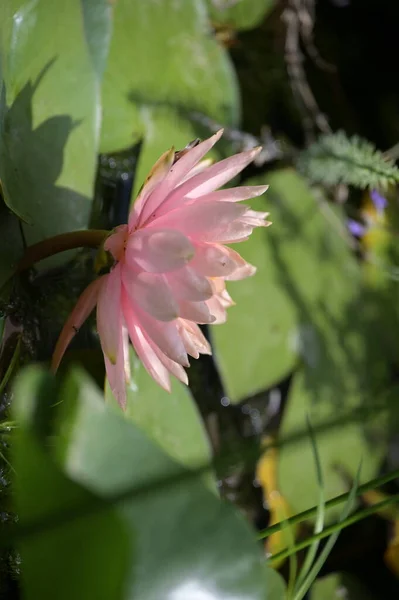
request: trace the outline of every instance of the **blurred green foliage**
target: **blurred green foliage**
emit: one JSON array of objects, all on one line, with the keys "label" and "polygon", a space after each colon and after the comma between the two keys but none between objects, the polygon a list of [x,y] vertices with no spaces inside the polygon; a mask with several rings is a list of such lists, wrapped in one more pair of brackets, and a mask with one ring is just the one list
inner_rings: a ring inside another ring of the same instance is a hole
[{"label": "blurred green foliage", "polygon": [[275,598],[281,597],[268,593],[268,580],[259,549],[248,526],[233,510],[204,486],[201,477],[180,466],[132,422],[105,405],[102,398],[91,382],[79,372],[72,372],[57,391],[53,380],[42,371],[31,368],[20,379],[16,388],[14,415],[20,425],[14,444],[14,457],[16,468],[16,499],[21,529],[19,545],[22,557],[24,597],[29,598],[113,598],[136,598],[154,600],[162,597],[187,598],[208,594],[218,597]]}]

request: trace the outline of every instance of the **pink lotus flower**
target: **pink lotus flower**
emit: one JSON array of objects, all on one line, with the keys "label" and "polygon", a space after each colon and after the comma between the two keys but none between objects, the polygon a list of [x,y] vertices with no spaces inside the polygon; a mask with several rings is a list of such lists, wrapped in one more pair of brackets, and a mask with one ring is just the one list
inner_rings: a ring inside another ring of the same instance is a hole
[{"label": "pink lotus flower", "polygon": [[225,287],[225,280],[239,280],[254,274],[256,269],[225,244],[246,241],[255,227],[270,225],[265,219],[268,213],[254,211],[238,202],[264,193],[268,186],[251,186],[217,190],[244,169],[257,155],[260,148],[241,153],[214,164],[201,160],[222,135],[221,130],[209,139],[176,154],[173,148],[163,154],[152,169],[131,211],[128,224],[117,227],[105,241],[104,247],[112,256],[115,262],[111,272],[95,280],[83,292],[62,331],[55,349],[52,366],[56,369],[72,337],[97,304],[97,325],[110,386],[119,403],[126,406],[126,384],[129,380],[128,337],[148,372],[160,386],[170,391],[170,373],[187,384],[187,375],[183,367],[189,367],[188,355],[198,359],[200,353],[211,354],[211,348],[197,324],[223,323],[226,319],[226,310],[233,302]]}]

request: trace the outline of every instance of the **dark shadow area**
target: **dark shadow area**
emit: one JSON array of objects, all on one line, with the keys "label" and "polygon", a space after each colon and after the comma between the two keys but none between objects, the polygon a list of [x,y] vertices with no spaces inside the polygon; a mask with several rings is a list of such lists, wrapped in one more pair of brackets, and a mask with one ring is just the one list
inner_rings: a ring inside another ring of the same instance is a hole
[{"label": "dark shadow area", "polygon": [[141,147],[141,142],[126,150],[112,154],[101,154],[98,161],[97,173],[94,198],[91,215],[90,227],[96,229],[111,229],[119,225],[127,222],[129,213],[137,163]]},{"label": "dark shadow area", "polygon": [[[57,115],[49,118],[34,128],[33,124],[32,99],[41,82],[53,65],[53,60],[42,71],[34,83],[28,81],[16,97],[11,106],[6,106],[6,90],[4,86],[1,92],[0,109],[0,172],[5,199],[9,206],[23,221],[23,227],[28,245],[35,242],[68,229],[72,230],[82,228],[82,221],[87,223],[92,200],[71,189],[55,184],[63,169],[64,159],[64,150],[71,132],[81,124],[67,115]],[[76,169],[82,168],[76,164]]]}]

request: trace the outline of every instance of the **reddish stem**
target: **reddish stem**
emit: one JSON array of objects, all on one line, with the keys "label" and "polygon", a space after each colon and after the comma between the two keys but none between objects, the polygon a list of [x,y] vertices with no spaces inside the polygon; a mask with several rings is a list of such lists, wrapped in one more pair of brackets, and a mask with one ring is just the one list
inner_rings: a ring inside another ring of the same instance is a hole
[{"label": "reddish stem", "polygon": [[105,238],[109,235],[109,231],[103,230],[84,230],[65,233],[44,240],[27,248],[24,255],[17,265],[16,271],[20,272],[29,268],[39,261],[54,255],[65,251],[82,247],[97,248],[104,242]]}]

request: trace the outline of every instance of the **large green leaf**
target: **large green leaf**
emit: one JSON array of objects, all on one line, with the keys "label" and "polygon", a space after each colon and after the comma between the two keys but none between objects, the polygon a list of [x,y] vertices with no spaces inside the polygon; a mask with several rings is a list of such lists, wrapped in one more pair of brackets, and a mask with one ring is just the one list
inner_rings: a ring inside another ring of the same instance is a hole
[{"label": "large green leaf", "polygon": [[[368,401],[372,400],[365,389],[363,398],[360,389],[357,395],[346,392],[334,398],[327,396],[336,389],[334,380],[327,377],[325,381],[326,390],[320,393],[320,397],[316,400],[317,389],[309,386],[306,380],[306,370],[302,370],[294,377],[280,433],[283,442],[299,435],[297,440],[281,447],[278,464],[280,491],[285,497],[294,513],[309,508],[317,503],[319,494],[311,441],[306,432],[306,421],[308,417],[312,424],[323,471],[324,481],[324,494],[326,500],[346,492],[361,464],[360,480],[361,484],[376,476],[385,452],[388,432],[385,418],[381,420],[373,413],[369,414],[370,407]],[[326,520],[330,521],[338,518],[342,509],[339,506],[328,510]]]},{"label": "large green leaf", "polygon": [[[370,384],[370,374],[380,381],[386,370],[384,362],[374,350],[367,335],[378,333],[378,316],[375,312],[375,298],[365,295],[362,288],[360,269],[350,248],[341,217],[326,204],[320,205],[301,177],[289,168],[272,173],[266,180],[271,186],[264,198],[253,204],[258,208],[264,207],[271,211],[272,226],[263,231],[255,231],[251,239],[242,246],[242,255],[258,267],[258,272],[251,279],[231,285],[230,290],[238,305],[230,310],[227,325],[212,329],[224,379],[229,393],[236,400],[268,387],[285,375],[300,361],[316,398],[324,394],[331,398],[344,393],[359,392],[359,386]],[[266,183],[264,178],[249,181],[253,184]]]},{"label": "large green leaf", "polygon": [[[211,460],[210,445],[202,421],[188,387],[172,378],[172,393],[166,392],[151,378],[133,351],[131,351],[132,382],[127,391],[127,405],[125,415],[150,437],[170,456],[185,466],[191,467],[205,464]],[[118,406],[112,394],[107,384],[106,397],[112,406]]]},{"label": "large green leaf", "polygon": [[0,173],[6,202],[24,221],[24,233],[29,244],[54,234],[87,226],[91,205],[92,191],[97,161],[100,119],[100,83],[109,40],[110,6],[107,0],[62,0],[50,3],[45,0],[9,0],[0,6],[0,67],[1,75],[0,120]]},{"label": "large green leaf", "polygon": [[[237,305],[229,309],[227,324],[211,327],[211,334],[216,354],[228,395],[234,402],[255,393],[277,382],[288,374],[294,366],[297,359],[295,347],[295,335],[297,328],[294,303],[280,286],[273,284],[279,276],[279,269],[273,258],[277,234],[273,224],[269,229],[255,231],[250,239],[236,248],[244,258],[257,267],[257,273],[250,279],[229,284],[229,291]],[[262,210],[272,209],[266,197],[250,204],[255,208]]]},{"label": "large green leaf", "polygon": [[114,7],[114,27],[109,59],[103,85],[103,99],[102,152],[112,152],[129,146],[141,137],[158,138],[163,151],[171,145],[157,117],[157,110],[162,107],[172,107],[178,115],[190,119],[191,111],[199,111],[223,123],[235,124],[238,117],[238,96],[235,76],[228,55],[210,35],[204,0],[164,0],[160,2],[143,2],[139,0],[118,0]]},{"label": "large green leaf", "polygon": [[[249,184],[270,183],[270,188],[265,196],[250,204],[256,209],[269,210],[271,214],[272,226],[264,230],[256,230],[248,241],[236,248],[240,253],[258,269],[256,275],[243,282],[233,283],[228,287],[237,305],[229,310],[227,325],[212,328],[217,355],[229,396],[235,401],[260,391],[276,383],[290,372],[301,355],[305,355],[308,361],[312,362],[312,331],[313,307],[326,292],[326,281],[330,282],[331,271],[340,267],[342,252],[348,262],[346,269],[356,275],[356,266],[345,248],[345,243],[329,226],[320,212],[314,198],[305,183],[293,170],[285,169],[274,173],[268,177],[251,180]],[[347,292],[338,285],[338,292],[350,294],[350,288]]]},{"label": "large green leaf", "polygon": [[[52,409],[45,408],[43,377],[29,371],[23,378],[18,391],[17,416],[23,431],[33,429],[41,440],[41,451],[56,459],[66,476],[95,495],[112,503],[115,512],[122,521],[132,550],[125,575],[123,594],[112,593],[112,598],[137,598],[141,600],[167,598],[178,600],[208,595],[220,599],[244,598],[265,600],[268,585],[261,550],[254,540],[254,536],[242,518],[236,514],[232,506],[221,501],[206,488],[200,476],[188,471],[169,457],[130,420],[106,405],[86,376],[74,371],[64,382],[59,395],[53,394]],[[64,541],[52,528],[52,554],[46,544],[46,537],[38,528],[28,542],[46,555],[47,559],[39,568],[33,555],[25,554],[23,569],[32,572],[31,560],[36,565],[34,589],[42,589],[54,564],[59,561],[58,545]],[[19,485],[20,496],[27,492],[23,484],[38,477],[37,468],[42,478],[50,476],[41,472],[47,468],[43,461],[35,462],[26,457],[27,466],[21,465],[30,448],[16,447],[22,478]],[[96,597],[96,593],[74,594],[76,581],[80,574],[78,568],[66,569],[62,560],[61,564],[70,577],[62,579],[63,595],[43,593],[40,598],[69,597],[79,598]],[[97,545],[97,568],[100,576],[105,566],[101,549],[107,549],[107,562],[114,565],[115,540],[102,539],[102,526],[98,526],[95,538]],[[33,504],[40,502],[42,493],[48,496],[43,502],[49,512],[53,508],[48,490],[38,485],[32,498],[25,497],[20,503]],[[84,544],[76,544],[73,567],[88,549]],[[75,504],[74,516],[80,514]],[[61,506],[69,506],[66,498]]]},{"label": "large green leaf", "polygon": [[207,0],[210,17],[215,24],[229,26],[239,29],[250,29],[255,27],[261,23],[261,22],[274,7],[276,4],[276,0]]},{"label": "large green leaf", "polygon": [[[362,461],[360,481],[364,482],[376,475],[386,450],[386,444],[392,433],[396,431],[399,418],[397,399],[397,387],[393,385],[390,376],[390,356],[396,353],[386,326],[383,297],[362,286],[351,286],[350,282],[341,279],[341,283],[353,296],[340,303],[333,294],[334,286],[327,286],[332,297],[315,306],[313,312],[313,323],[318,361],[313,365],[305,362],[295,375],[291,384],[280,432],[282,440],[295,436],[299,430],[306,431],[306,417],[310,418],[314,428],[325,477],[325,495],[327,499],[348,490],[348,476],[353,479]],[[301,511],[316,503],[318,494],[310,441],[306,435],[294,443],[282,447],[280,452],[279,469],[281,489],[294,511]],[[340,508],[329,510],[329,519],[338,518]],[[336,286],[342,273],[337,270],[334,280]]]},{"label": "large green leaf", "polygon": [[[15,501],[21,527],[28,523],[39,522],[43,524],[20,541],[19,548],[23,561],[22,580],[25,599],[75,599],[94,598],[101,600],[123,598],[124,577],[128,564],[128,538],[121,518],[102,501],[86,489],[70,480],[58,467],[45,446],[43,436],[44,416],[55,396],[54,383],[40,372],[30,369],[19,381],[15,391],[15,414],[19,423],[13,443],[13,465],[17,474],[15,481]],[[73,519],[62,520],[61,515],[78,507],[78,511],[87,506],[92,506],[93,510]]]},{"label": "large green leaf", "polygon": [[[285,169],[274,173],[266,179],[270,186],[265,203],[271,212],[272,226],[265,231],[255,232],[253,240],[243,245],[243,255],[259,267],[259,271],[250,281],[237,283],[237,293],[231,284],[232,294],[238,305],[230,310],[228,324],[213,329],[217,354],[226,386],[233,399],[239,399],[273,385],[296,365],[297,372],[292,383],[280,433],[283,440],[301,431],[305,432],[301,440],[281,449],[279,467],[281,489],[295,512],[305,509],[317,502],[317,483],[310,442],[306,438],[306,417],[308,413],[315,429],[354,410],[365,409],[355,420],[349,416],[338,428],[316,433],[316,439],[325,472],[326,498],[346,491],[347,483],[337,470],[337,465],[344,467],[352,478],[363,457],[362,480],[374,476],[384,450],[387,434],[381,431],[381,422],[367,423],[376,404],[385,402],[385,389],[389,384],[389,365],[381,348],[385,342],[381,337],[381,316],[378,310],[378,298],[363,289],[360,269],[348,245],[342,218],[326,204],[320,205],[302,179],[293,170]],[[258,179],[250,183],[265,183]]]}]

